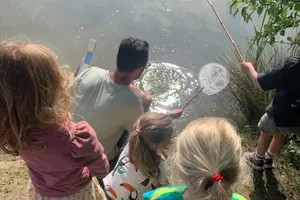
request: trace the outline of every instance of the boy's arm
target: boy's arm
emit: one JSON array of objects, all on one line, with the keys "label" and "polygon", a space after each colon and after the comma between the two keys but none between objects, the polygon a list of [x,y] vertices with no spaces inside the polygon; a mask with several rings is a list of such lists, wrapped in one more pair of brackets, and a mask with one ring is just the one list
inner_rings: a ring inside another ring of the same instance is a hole
[{"label": "boy's arm", "polygon": [[254,85],[258,90],[259,88],[259,91],[263,91],[263,90],[258,80],[258,74],[255,69],[253,65],[251,64],[253,63],[247,62],[243,62],[241,65],[243,71],[249,75]]},{"label": "boy's arm", "polygon": [[295,63],[296,62],[291,62],[291,59],[288,59],[273,66],[261,74],[258,74],[251,63],[247,62],[245,62],[241,64],[242,70],[248,74],[251,78],[255,86],[260,90],[266,91],[274,89],[276,89],[283,86],[289,78],[290,76],[290,70]]}]

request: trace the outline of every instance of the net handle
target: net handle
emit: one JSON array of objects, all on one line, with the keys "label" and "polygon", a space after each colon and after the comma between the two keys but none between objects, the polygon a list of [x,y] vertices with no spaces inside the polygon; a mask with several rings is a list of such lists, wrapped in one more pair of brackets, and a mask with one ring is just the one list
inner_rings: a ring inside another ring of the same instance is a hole
[{"label": "net handle", "polygon": [[197,97],[199,93],[203,91],[204,87],[202,87],[198,92],[194,94],[194,96],[189,99],[184,105],[182,108],[183,109],[184,109],[193,101],[195,97]]}]

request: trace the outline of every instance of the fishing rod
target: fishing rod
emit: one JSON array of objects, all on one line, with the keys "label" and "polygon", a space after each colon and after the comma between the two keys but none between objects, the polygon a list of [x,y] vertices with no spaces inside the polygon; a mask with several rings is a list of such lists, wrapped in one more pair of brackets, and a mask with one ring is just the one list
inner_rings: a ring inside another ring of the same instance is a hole
[{"label": "fishing rod", "polygon": [[220,23],[223,29],[229,38],[235,49],[241,62],[245,62],[245,61],[238,47],[233,39],[231,35],[224,24],[220,16],[217,12],[211,1],[212,0],[207,0],[207,1],[211,7],[214,13],[218,19],[218,20]]}]

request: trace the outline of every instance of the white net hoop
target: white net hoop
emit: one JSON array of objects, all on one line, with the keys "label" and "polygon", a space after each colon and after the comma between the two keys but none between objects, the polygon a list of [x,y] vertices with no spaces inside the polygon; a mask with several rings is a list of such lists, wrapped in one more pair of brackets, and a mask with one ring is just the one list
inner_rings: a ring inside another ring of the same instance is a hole
[{"label": "white net hoop", "polygon": [[229,74],[226,68],[221,65],[217,63],[208,63],[200,69],[199,74],[199,78],[200,86],[204,88],[202,92],[207,95],[212,95],[216,94],[222,90],[228,85],[229,81]]}]

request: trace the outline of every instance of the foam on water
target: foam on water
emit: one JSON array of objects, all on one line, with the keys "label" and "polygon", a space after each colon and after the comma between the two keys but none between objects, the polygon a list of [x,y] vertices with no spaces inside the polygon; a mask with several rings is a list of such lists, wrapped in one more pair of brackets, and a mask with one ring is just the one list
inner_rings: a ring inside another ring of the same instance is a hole
[{"label": "foam on water", "polygon": [[153,98],[153,106],[151,110],[154,111],[165,112],[172,109],[180,107],[194,94],[199,86],[199,81],[189,72],[185,68],[169,63],[165,63],[152,63],[144,73],[141,77],[135,84],[141,89],[151,94]]}]

